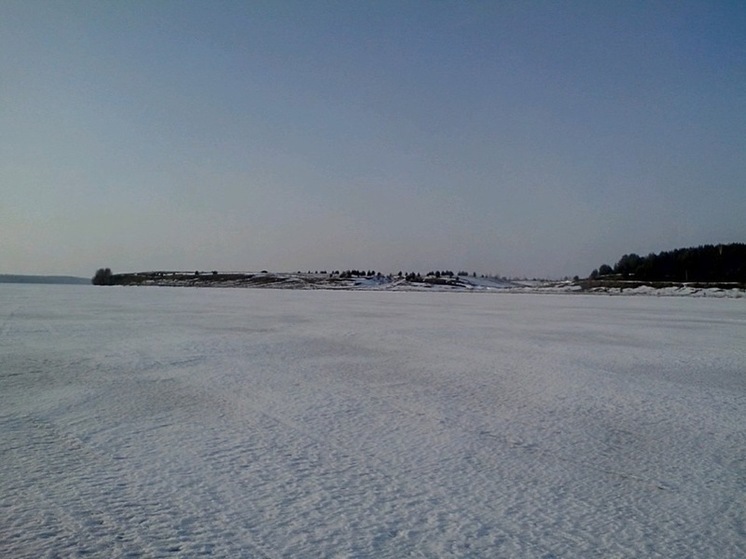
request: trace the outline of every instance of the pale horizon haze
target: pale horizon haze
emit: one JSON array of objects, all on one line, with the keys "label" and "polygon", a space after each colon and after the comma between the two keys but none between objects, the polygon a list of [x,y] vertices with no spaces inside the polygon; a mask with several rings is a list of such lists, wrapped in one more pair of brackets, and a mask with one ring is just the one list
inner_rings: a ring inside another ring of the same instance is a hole
[{"label": "pale horizon haze", "polygon": [[155,270],[328,270],[358,268],[389,272],[445,269],[525,277],[585,276],[604,262],[613,265],[625,252],[642,254],[704,244],[746,242],[746,2],[344,1],[128,1],[124,2],[3,0],[0,4],[0,273],[90,275],[103,266],[117,272]]}]

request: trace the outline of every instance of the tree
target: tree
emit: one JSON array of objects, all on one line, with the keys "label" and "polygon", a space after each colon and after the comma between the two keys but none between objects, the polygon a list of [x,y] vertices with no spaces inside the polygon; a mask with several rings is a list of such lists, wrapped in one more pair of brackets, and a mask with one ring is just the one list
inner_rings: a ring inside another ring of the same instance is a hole
[{"label": "tree", "polygon": [[113,285],[113,276],[112,272],[110,268],[99,268],[92,279],[92,285]]},{"label": "tree", "polygon": [[598,271],[598,275],[601,276],[613,275],[613,270],[609,265],[605,264],[604,264],[599,267]]},{"label": "tree", "polygon": [[620,274],[625,278],[636,275],[639,268],[643,260],[640,256],[634,253],[623,255],[614,267],[614,271],[616,274]]}]

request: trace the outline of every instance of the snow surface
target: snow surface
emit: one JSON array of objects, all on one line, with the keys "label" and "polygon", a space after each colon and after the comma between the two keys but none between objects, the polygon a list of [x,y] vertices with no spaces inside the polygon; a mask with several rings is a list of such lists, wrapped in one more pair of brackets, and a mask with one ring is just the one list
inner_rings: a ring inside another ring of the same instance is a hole
[{"label": "snow surface", "polygon": [[743,299],[620,297],[577,295],[320,291],[0,285],[0,556],[11,558],[66,557],[522,557],[549,559],[588,557],[745,557],[746,549],[746,306]]}]

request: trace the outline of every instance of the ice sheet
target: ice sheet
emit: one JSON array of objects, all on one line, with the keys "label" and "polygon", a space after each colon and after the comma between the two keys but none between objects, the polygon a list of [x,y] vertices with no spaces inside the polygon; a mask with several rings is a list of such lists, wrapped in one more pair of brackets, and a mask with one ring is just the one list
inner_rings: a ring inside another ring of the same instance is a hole
[{"label": "ice sheet", "polygon": [[5,557],[535,557],[542,559],[588,557],[746,557],[746,305],[743,300],[517,294],[356,292],[0,285],[0,556]]}]

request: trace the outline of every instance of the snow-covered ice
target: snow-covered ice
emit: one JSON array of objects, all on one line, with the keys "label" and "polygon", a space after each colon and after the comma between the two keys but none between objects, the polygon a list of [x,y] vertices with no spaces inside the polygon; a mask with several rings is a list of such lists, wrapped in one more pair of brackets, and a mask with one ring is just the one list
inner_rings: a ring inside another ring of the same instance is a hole
[{"label": "snow-covered ice", "polygon": [[734,558],[746,556],[746,305],[743,299],[616,297],[584,295],[297,291],[221,289],[0,285],[0,556],[11,558],[66,557],[165,557],[332,558],[471,557],[569,558],[652,557]]}]

